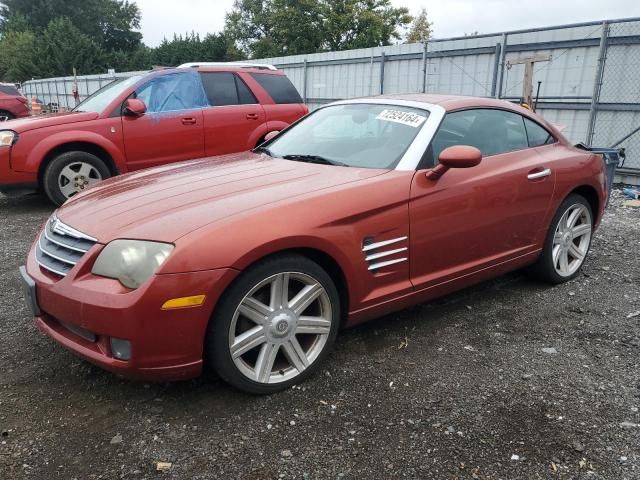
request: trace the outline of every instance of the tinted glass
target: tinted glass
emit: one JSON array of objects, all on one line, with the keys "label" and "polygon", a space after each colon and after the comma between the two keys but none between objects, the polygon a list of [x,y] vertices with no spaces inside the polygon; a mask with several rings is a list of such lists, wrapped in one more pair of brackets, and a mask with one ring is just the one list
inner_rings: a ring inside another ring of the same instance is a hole
[{"label": "tinted glass", "polygon": [[202,82],[206,93],[209,105],[213,106],[238,105],[238,94],[234,74],[230,73],[218,72],[220,73],[201,73]]},{"label": "tinted glass", "polygon": [[257,104],[258,102],[253,93],[249,89],[242,79],[235,75],[237,90],[238,88],[238,96],[240,104]]},{"label": "tinted glass", "polygon": [[112,102],[126,90],[142,79],[142,76],[132,76],[132,77],[115,80],[102,88],[86,99],[73,109],[75,111],[82,111],[100,113]]},{"label": "tinted glass", "polygon": [[9,85],[0,85],[0,93],[13,96],[21,96],[21,95],[17,88],[13,86]]},{"label": "tinted glass", "polygon": [[553,143],[555,142],[555,139],[550,132],[543,127],[536,123],[526,118],[524,120],[530,148],[531,147],[535,147]]},{"label": "tinted glass", "polygon": [[484,109],[474,109],[450,113],[446,115],[433,141],[433,151],[435,160],[445,148],[456,145],[469,145],[478,148],[484,156],[489,156],[528,148],[527,137],[522,116],[508,111]]},{"label": "tinted glass", "polygon": [[302,99],[294,86],[287,77],[283,75],[265,74],[261,74],[251,73],[252,77],[262,86],[277,104],[286,104],[303,103]]},{"label": "tinted glass", "polygon": [[326,107],[318,110],[278,136],[271,142],[266,145],[274,157],[283,157],[289,155],[319,156],[332,161],[356,167],[390,169],[394,168],[422,128],[429,115],[428,111],[401,106],[370,104],[352,104]]}]

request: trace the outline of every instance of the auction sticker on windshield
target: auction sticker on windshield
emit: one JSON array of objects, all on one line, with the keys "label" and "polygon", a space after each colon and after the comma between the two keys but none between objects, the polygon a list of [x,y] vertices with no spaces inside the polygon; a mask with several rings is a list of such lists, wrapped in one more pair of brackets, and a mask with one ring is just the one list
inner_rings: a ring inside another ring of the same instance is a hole
[{"label": "auction sticker on windshield", "polygon": [[385,109],[376,117],[377,120],[381,120],[393,122],[398,123],[416,128],[423,124],[426,119],[426,117],[415,113],[397,110]]}]

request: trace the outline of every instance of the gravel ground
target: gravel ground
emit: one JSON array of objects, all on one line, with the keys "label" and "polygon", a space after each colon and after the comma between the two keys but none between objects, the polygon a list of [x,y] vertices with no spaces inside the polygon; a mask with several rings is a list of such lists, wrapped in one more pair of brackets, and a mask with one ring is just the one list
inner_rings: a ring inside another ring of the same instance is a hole
[{"label": "gravel ground", "polygon": [[[334,353],[321,372],[301,386],[266,398],[243,395],[216,379],[204,378],[189,382],[152,385],[123,380],[79,360],[40,334],[32,323],[23,304],[17,271],[38,227],[52,210],[40,197],[9,199],[0,196],[0,333],[0,478],[76,479],[157,478],[188,479],[211,478],[257,478],[628,479],[640,479],[640,208],[625,208],[616,191],[582,275],[569,284],[553,288],[530,281],[518,272],[430,303],[409,309],[340,334]],[[166,472],[157,472],[158,461],[172,463]]]}]

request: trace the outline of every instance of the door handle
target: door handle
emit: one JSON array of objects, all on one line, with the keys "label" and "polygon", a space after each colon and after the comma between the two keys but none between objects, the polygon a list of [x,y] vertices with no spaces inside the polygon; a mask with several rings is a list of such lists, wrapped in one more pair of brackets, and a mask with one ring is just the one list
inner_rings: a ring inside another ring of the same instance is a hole
[{"label": "door handle", "polygon": [[254,113],[250,113],[246,115],[246,118],[249,120],[258,120],[259,116],[259,115]]},{"label": "door handle", "polygon": [[535,180],[547,177],[551,175],[551,169],[548,169],[548,168],[541,171],[533,173],[530,173],[527,177],[528,180]]},{"label": "door handle", "polygon": [[197,121],[195,118],[191,117],[185,117],[187,118],[182,118],[182,124],[187,125],[193,125],[197,123]]}]

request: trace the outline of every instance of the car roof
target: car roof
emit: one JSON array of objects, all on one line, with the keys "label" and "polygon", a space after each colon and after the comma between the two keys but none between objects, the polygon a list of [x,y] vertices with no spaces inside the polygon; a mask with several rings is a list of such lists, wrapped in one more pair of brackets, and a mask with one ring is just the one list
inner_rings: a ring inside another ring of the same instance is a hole
[{"label": "car roof", "polygon": [[531,113],[530,111],[523,108],[518,105],[508,101],[499,99],[480,97],[452,95],[424,94],[395,94],[391,95],[386,95],[376,96],[375,98],[423,103],[426,105],[439,105],[447,111],[476,107],[495,108],[499,108],[513,110],[519,112]]}]

